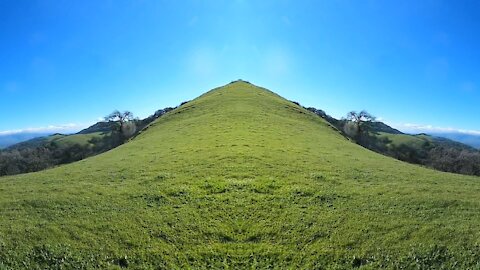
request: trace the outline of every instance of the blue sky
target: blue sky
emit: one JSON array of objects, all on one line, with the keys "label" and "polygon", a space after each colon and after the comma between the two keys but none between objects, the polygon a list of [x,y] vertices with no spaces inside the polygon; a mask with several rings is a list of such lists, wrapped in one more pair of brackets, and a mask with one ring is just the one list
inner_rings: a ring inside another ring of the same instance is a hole
[{"label": "blue sky", "polygon": [[287,1],[222,0],[208,1],[68,1],[36,1],[0,0],[0,131],[53,129],[74,130],[97,121],[115,109],[128,110],[143,118],[163,107],[177,105],[213,88],[240,78],[270,89],[289,99],[298,101],[304,105],[317,107],[336,117],[344,116],[348,111],[365,109],[382,120],[401,129],[414,132],[423,129],[480,130],[480,18],[480,3],[476,1],[360,1]]}]

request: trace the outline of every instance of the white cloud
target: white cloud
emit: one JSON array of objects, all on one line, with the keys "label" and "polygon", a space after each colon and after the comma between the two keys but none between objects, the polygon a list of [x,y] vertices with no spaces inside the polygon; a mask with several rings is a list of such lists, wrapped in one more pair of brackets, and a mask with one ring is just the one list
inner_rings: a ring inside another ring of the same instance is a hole
[{"label": "white cloud", "polygon": [[0,136],[5,135],[10,135],[24,133],[72,133],[77,132],[91,125],[87,124],[82,124],[68,123],[70,124],[58,125],[51,125],[43,127],[34,127],[22,129],[12,130],[0,131]]},{"label": "white cloud", "polygon": [[437,127],[430,125],[422,125],[409,123],[406,123],[402,124],[395,124],[391,126],[403,132],[408,133],[415,133],[413,134],[422,133],[459,133],[472,135],[476,135],[480,136],[480,131],[474,130],[459,129],[448,127]]}]

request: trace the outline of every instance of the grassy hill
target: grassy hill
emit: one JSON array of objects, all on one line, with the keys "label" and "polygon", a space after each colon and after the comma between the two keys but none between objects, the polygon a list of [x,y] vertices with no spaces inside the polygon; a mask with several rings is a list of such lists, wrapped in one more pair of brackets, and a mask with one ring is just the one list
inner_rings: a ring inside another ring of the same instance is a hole
[{"label": "grassy hill", "polygon": [[211,91],[158,119],[132,141],[100,155],[42,172],[0,178],[0,268],[80,268],[185,269],[192,268],[251,269],[380,268],[480,268],[480,179],[435,171],[408,164],[367,150],[347,140],[332,126],[312,113],[264,89],[239,81]]},{"label": "grassy hill", "polygon": [[36,138],[20,143],[11,146],[6,149],[0,151],[0,176],[7,175],[12,175],[43,170],[47,168],[51,168],[60,164],[65,164],[80,160],[93,155],[101,153],[113,148],[117,145],[112,131],[106,132],[98,132],[73,134],[71,135],[57,134]]},{"label": "grassy hill", "polygon": [[92,139],[100,140],[106,136],[109,136],[111,132],[94,132],[90,133],[83,133],[67,135],[61,134],[55,134],[48,136],[40,137],[36,138],[23,142],[11,146],[6,150],[22,149],[38,147],[41,147],[52,143],[56,144],[60,148],[65,148],[76,144],[84,147],[93,146]]},{"label": "grassy hill", "polygon": [[376,132],[374,131],[369,133],[369,138],[366,147],[377,152],[393,157],[397,159],[415,164],[420,164],[432,168],[443,171],[463,174],[480,176],[480,151],[468,145],[445,138],[421,134],[416,135],[400,134],[394,134],[386,132]]},{"label": "grassy hill", "polygon": [[416,150],[420,151],[425,148],[431,147],[435,145],[440,145],[449,147],[453,147],[457,149],[464,150],[470,150],[474,151],[475,149],[472,147],[459,142],[453,141],[449,139],[440,137],[436,137],[424,134],[411,135],[407,134],[394,134],[383,132],[379,132],[375,134],[378,138],[388,142],[386,146],[395,147],[399,147],[402,145],[407,145],[412,148]]},{"label": "grassy hill", "polygon": [[66,135],[57,133],[52,135],[35,138],[19,143],[12,145],[7,148],[0,151],[0,176],[34,172],[57,166],[61,164],[66,164],[81,160],[110,150],[125,142],[138,134],[144,128],[152,122],[173,109],[171,106],[157,111],[145,119],[134,119],[127,124],[131,127],[130,133],[122,135],[119,131],[120,123],[115,121],[101,121],[75,134]]},{"label": "grassy hill", "polygon": [[480,149],[480,135],[478,134],[471,134],[459,132],[434,132],[429,135],[440,137],[441,137],[456,141],[468,145],[477,149]]},{"label": "grassy hill", "polygon": [[469,145],[443,137],[424,134],[405,134],[381,122],[373,121],[369,121],[363,122],[365,129],[359,133],[355,132],[354,123],[347,119],[336,119],[326,114],[323,110],[312,107],[304,107],[304,108],[327,121],[341,131],[348,138],[360,145],[366,148],[381,154],[414,164],[417,164],[445,172],[457,173],[467,175],[471,175],[480,176],[480,151]]},{"label": "grassy hill", "polygon": [[5,134],[5,131],[4,134],[0,134],[0,150],[4,149],[12,145],[25,141],[35,138],[42,137],[50,135],[49,133],[39,132],[25,132],[10,134]]}]

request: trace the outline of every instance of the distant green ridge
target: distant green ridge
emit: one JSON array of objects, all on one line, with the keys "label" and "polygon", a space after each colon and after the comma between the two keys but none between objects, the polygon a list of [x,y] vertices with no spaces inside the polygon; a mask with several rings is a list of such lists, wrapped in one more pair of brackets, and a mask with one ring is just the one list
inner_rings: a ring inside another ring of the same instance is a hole
[{"label": "distant green ridge", "polygon": [[0,178],[0,268],[53,268],[210,269],[345,269],[362,267],[366,269],[389,268],[421,269],[436,268],[478,268],[480,259],[480,178],[443,173],[404,163],[369,151],[347,140],[334,128],[321,118],[267,90],[240,80],[208,92],[159,118],[130,142],[103,154],[43,172]]}]

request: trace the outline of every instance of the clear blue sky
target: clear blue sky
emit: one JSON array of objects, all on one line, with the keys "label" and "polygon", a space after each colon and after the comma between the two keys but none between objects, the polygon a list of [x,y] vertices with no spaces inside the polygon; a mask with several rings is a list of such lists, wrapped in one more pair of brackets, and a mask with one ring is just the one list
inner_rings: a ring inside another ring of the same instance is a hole
[{"label": "clear blue sky", "polygon": [[304,105],[317,107],[336,117],[341,117],[351,110],[365,109],[390,124],[401,127],[409,123],[480,131],[480,1],[420,1],[360,1],[245,0],[229,1],[116,1],[88,0],[80,1],[36,1],[0,0],[0,131],[71,124],[80,125],[90,124],[115,109],[129,110],[139,117],[144,117],[163,107],[176,105],[183,101],[194,98],[210,89],[240,78],[270,89],[289,99],[298,101]]}]

